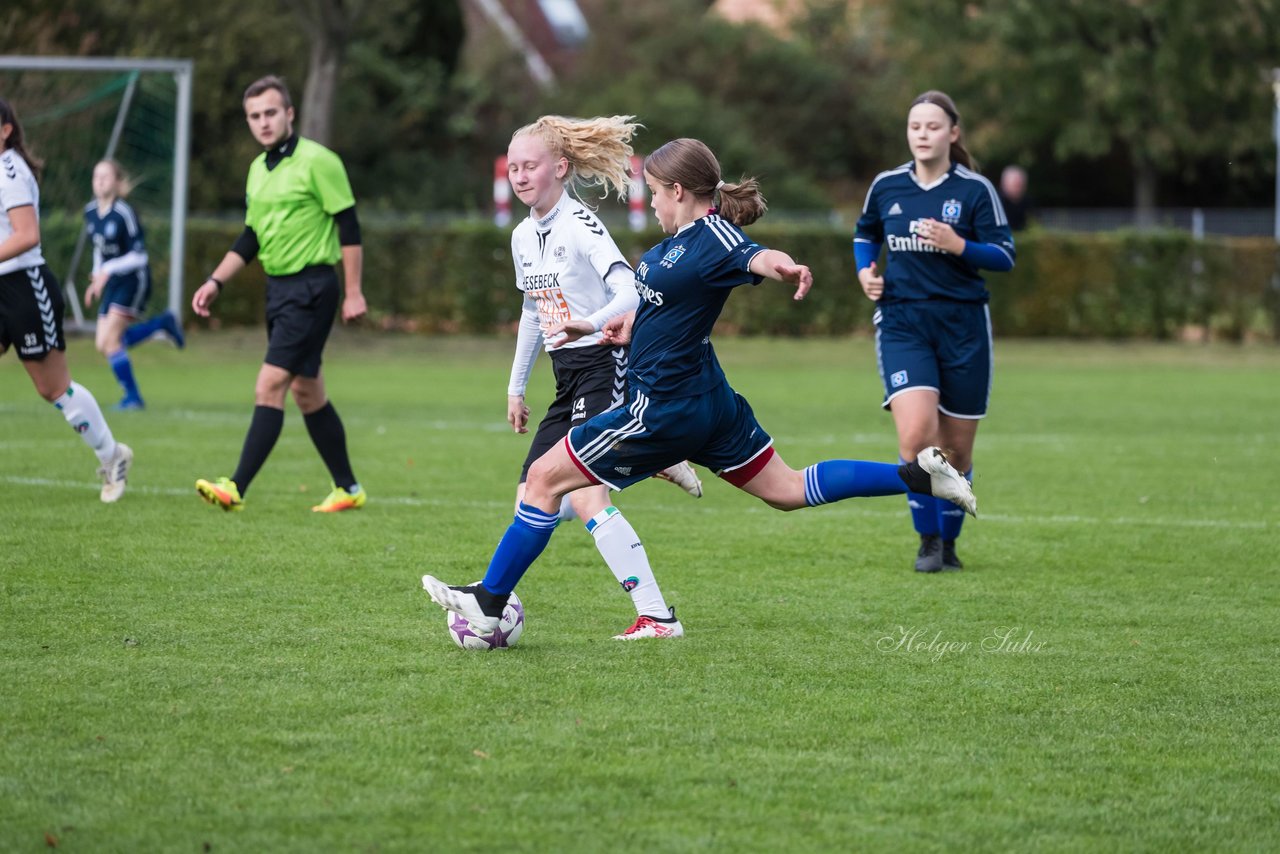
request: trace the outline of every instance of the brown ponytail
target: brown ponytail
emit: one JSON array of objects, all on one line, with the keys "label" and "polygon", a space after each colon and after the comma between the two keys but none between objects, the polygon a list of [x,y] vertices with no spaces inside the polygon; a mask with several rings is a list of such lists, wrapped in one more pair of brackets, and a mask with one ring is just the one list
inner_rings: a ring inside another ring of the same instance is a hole
[{"label": "brown ponytail", "polygon": [[758,220],[768,209],[756,178],[744,178],[735,184],[722,181],[720,165],[713,152],[703,143],[697,139],[681,138],[666,143],[647,157],[644,164],[644,171],[663,184],[679,184],[696,198],[708,198],[714,200],[719,193],[718,211],[722,217],[737,226],[746,226]]}]

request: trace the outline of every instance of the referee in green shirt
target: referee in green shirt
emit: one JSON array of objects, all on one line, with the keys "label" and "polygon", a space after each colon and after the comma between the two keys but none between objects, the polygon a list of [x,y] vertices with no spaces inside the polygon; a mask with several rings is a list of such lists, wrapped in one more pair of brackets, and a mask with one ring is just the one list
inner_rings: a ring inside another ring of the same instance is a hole
[{"label": "referee in green shirt", "polygon": [[[270,75],[253,82],[244,93],[243,104],[250,131],[265,150],[251,163],[246,184],[246,226],[235,244],[193,296],[194,313],[205,318],[226,283],[257,256],[268,276],[266,306],[268,349],[256,381],[254,411],[235,474],[212,481],[197,479],[196,490],[204,500],[227,511],[241,511],[249,484],[265,462],[282,431],[286,393],[291,390],[315,445],[331,475],[334,490],[312,511],[335,512],[363,507],[367,498],[352,472],[342,421],[326,394],[321,368],[323,350],[341,300],[343,322],[355,321],[367,312],[361,286],[363,251],[353,195],[343,164],[335,153],[293,132],[294,109],[284,80]],[[345,299],[334,266],[340,259],[344,269]]]}]

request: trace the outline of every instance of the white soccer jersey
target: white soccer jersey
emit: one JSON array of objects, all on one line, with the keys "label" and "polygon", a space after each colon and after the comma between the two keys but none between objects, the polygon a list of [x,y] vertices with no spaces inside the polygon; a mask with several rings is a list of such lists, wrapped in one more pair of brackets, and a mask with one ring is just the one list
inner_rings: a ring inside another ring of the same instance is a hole
[{"label": "white soccer jersey", "polygon": [[[617,287],[605,281],[611,270],[625,268],[630,289],[635,297],[632,270],[608,232],[592,212],[566,192],[548,215],[538,220],[531,215],[515,227],[512,236],[512,251],[517,286],[525,295],[525,309],[537,311],[540,329],[544,332],[551,325],[569,320],[594,319],[598,329],[608,317],[599,315],[619,294]],[[565,347],[595,346],[601,337],[598,333],[581,338]],[[610,310],[608,316],[624,313]]]},{"label": "white soccer jersey", "polygon": [[[553,349],[544,332],[552,325],[569,320],[590,320],[598,331],[608,320],[636,308],[640,302],[633,272],[609,234],[593,213],[566,192],[547,216],[535,220],[531,214],[516,227],[512,235],[512,254],[518,288],[525,294],[508,391],[511,396],[523,395],[539,349],[543,343],[549,352]],[[564,345],[565,349],[596,346],[602,336],[597,332]]]},{"label": "white soccer jersey", "polygon": [[[9,214],[10,209],[29,205],[33,207],[38,221],[39,213],[39,190],[35,177],[25,160],[15,150],[7,150],[0,157],[0,244],[14,234]],[[44,261],[39,243],[37,245],[13,258],[0,262],[0,275],[43,265]]]}]

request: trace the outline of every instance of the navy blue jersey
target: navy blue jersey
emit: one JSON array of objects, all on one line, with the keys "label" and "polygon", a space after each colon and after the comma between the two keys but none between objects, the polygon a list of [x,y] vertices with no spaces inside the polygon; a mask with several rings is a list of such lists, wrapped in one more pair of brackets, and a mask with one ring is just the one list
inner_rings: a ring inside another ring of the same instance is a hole
[{"label": "navy blue jersey", "polygon": [[[96,202],[91,202],[85,207],[84,214],[86,232],[92,242],[94,253],[93,270],[97,271],[110,262],[135,252],[146,253],[142,226],[131,206],[123,200],[117,198],[105,214],[100,214]],[[130,275],[139,271],[139,265],[129,264],[126,272],[118,275]],[[116,275],[115,271],[108,267],[108,271]]]},{"label": "navy blue jersey", "polygon": [[991,244],[1007,255],[1011,266],[1014,256],[1014,243],[1008,222],[993,185],[986,178],[962,165],[954,163],[945,175],[929,187],[921,186],[914,172],[914,161],[878,175],[870,187],[855,233],[855,243],[887,244],[888,252],[884,273],[885,290],[879,302],[942,299],[966,302],[988,302],[989,294],[978,268],[965,258],[942,251],[923,243],[917,235],[921,220],[934,219],[949,224],[965,241]]},{"label": "navy blue jersey", "polygon": [[633,324],[629,376],[632,388],[654,399],[670,399],[701,394],[726,380],[710,343],[711,332],[733,287],[744,284],[758,284],[763,278],[748,271],[752,259],[765,248],[751,241],[741,230],[717,214],[710,214],[690,224],[648,251],[637,268],[636,277],[641,301]]}]

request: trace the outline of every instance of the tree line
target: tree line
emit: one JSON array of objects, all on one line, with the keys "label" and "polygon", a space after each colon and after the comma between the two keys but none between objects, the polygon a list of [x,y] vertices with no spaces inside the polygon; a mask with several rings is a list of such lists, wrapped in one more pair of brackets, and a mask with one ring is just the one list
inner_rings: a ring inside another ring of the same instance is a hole
[{"label": "tree line", "polygon": [[646,127],[636,145],[642,152],[676,136],[699,136],[720,154],[726,173],[759,175],[774,208],[823,210],[856,208],[875,173],[910,159],[903,134],[906,109],[912,96],[930,87],[947,90],[960,107],[969,145],[988,176],[1009,162],[1027,167],[1038,203],[1067,206],[1270,206],[1274,184],[1272,68],[1280,65],[1280,0],[811,0],[795,3],[782,30],[729,22],[710,11],[707,0],[669,0],[663,3],[583,0],[592,35],[550,91],[530,79],[523,60],[495,32],[469,31],[463,0],[296,0],[188,4],[175,0],[46,0],[0,13],[0,50],[11,54],[191,57],[196,65],[190,203],[193,210],[232,210],[242,205],[244,169],[256,152],[240,113],[240,92],[256,76],[277,72],[291,81],[304,130],[343,153],[364,211],[486,211],[490,203],[493,157],[504,150],[512,130],[544,113],[637,115]]}]

